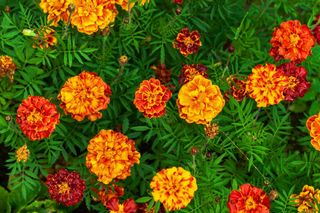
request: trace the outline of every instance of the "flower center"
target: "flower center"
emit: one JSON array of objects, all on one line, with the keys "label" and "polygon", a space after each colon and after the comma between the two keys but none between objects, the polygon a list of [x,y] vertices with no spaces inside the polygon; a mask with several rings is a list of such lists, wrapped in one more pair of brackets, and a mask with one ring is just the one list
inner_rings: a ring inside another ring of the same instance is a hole
[{"label": "flower center", "polygon": [[297,78],[293,76],[289,76],[288,81],[288,87],[287,85],[288,89],[294,89],[298,83],[298,79]]},{"label": "flower center", "polygon": [[192,37],[188,37],[184,40],[184,44],[188,46],[190,46],[194,44],[194,41],[190,38]]},{"label": "flower center", "polygon": [[251,195],[246,201],[245,206],[246,210],[251,210],[256,208],[256,204]]},{"label": "flower center", "polygon": [[35,110],[29,114],[27,118],[27,121],[32,124],[33,123],[35,123],[41,120],[42,119],[42,115],[38,112]]},{"label": "flower center", "polygon": [[295,47],[299,41],[300,40],[300,36],[296,34],[291,34],[290,37],[290,41],[291,45]]},{"label": "flower center", "polygon": [[58,184],[59,195],[60,194],[65,194],[70,192],[70,188],[68,184],[69,183],[64,182],[60,184]]}]

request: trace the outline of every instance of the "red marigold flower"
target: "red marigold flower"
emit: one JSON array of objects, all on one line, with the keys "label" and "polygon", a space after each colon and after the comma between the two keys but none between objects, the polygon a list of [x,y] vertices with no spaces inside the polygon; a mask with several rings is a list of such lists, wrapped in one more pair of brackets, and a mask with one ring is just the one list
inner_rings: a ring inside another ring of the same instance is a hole
[{"label": "red marigold flower", "polygon": [[152,118],[156,118],[161,116],[165,114],[166,110],[166,103],[168,102],[172,95],[171,91],[163,85],[161,83],[158,79],[152,78],[151,79],[143,81],[138,88],[135,93],[135,97],[133,102],[134,104],[140,112],[142,112],[145,117]]},{"label": "red marigold flower", "polygon": [[133,199],[127,199],[123,204],[119,204],[119,199],[117,198],[113,198],[108,202],[107,207],[110,211],[110,213],[136,213],[137,209],[137,205]]},{"label": "red marigold flower", "polygon": [[42,49],[45,48],[50,48],[57,44],[57,40],[55,36],[55,30],[52,29],[48,27],[42,27],[37,33],[35,37],[34,35],[34,41],[33,48],[34,48],[38,47]]},{"label": "red marigold flower", "polygon": [[317,150],[320,151],[320,113],[316,114],[318,115],[314,115],[310,117],[309,118],[306,123],[306,125],[309,131],[310,135],[312,139],[311,141],[311,145]]},{"label": "red marigold flower", "polygon": [[96,119],[100,119],[102,116],[101,110],[107,109],[108,105],[110,101],[110,97],[112,93],[109,85],[104,82],[97,74],[93,72],[84,71],[76,76],[69,78],[67,82],[63,86],[58,96],[58,100],[62,100],[60,106],[66,114],[71,114],[73,119],[75,119],[78,121],[82,121],[86,116],[91,121],[95,121]]},{"label": "red marigold flower", "polygon": [[255,187],[250,184],[244,184],[240,186],[240,191],[236,190],[234,190],[230,193],[227,205],[231,213],[269,213],[270,209],[270,203],[269,199],[267,195],[262,189]]},{"label": "red marigold flower", "polygon": [[51,199],[66,206],[70,206],[74,205],[78,203],[82,200],[84,190],[86,189],[85,182],[76,171],[69,172],[65,169],[60,169],[57,173],[53,174],[49,174],[47,177],[46,183]]},{"label": "red marigold flower", "polygon": [[206,78],[208,78],[208,76],[207,72],[208,68],[205,66],[201,64],[193,64],[189,65],[184,65],[182,68],[181,73],[179,77],[179,81],[180,85],[184,84],[190,81],[197,75],[201,75]]},{"label": "red marigold flower", "polygon": [[273,33],[272,38],[270,42],[272,46],[270,50],[270,55],[277,61],[281,59],[290,59],[291,61],[300,62],[306,59],[311,53],[311,49],[315,44],[315,39],[310,29],[305,24],[301,25],[301,23],[297,20],[290,20],[280,24],[279,28],[276,28]]},{"label": "red marigold flower", "polygon": [[166,68],[166,65],[164,64],[159,64],[158,66],[154,66],[154,65],[150,67],[155,73],[157,79],[159,79],[162,84],[166,84],[170,82],[171,78],[171,70]]},{"label": "red marigold flower", "polygon": [[178,34],[174,43],[173,42],[173,47],[177,49],[179,49],[180,53],[186,57],[187,56],[194,53],[198,52],[199,48],[202,44],[200,40],[200,36],[201,37],[198,31],[192,31],[190,32],[188,28],[183,28]]},{"label": "red marigold flower", "polygon": [[181,5],[182,3],[183,5],[183,0],[173,0],[173,3]]},{"label": "red marigold flower", "polygon": [[98,193],[98,195],[100,199],[102,204],[106,207],[107,207],[109,201],[113,198],[118,198],[124,195],[124,188],[120,186],[113,184],[112,187],[109,185],[106,192],[105,188],[101,189]]},{"label": "red marigold flower", "polygon": [[320,44],[320,20],[319,22],[320,18],[320,15],[318,15],[313,22],[314,26],[315,25],[312,31],[314,36],[315,36],[316,39],[318,44]]},{"label": "red marigold flower", "polygon": [[294,202],[296,203],[297,209],[298,212],[311,213],[319,212],[318,211],[317,203],[320,203],[320,190],[318,189],[314,189],[314,187],[312,186],[305,185],[300,193],[301,194],[293,194],[289,197],[295,199]]},{"label": "red marigold flower", "polygon": [[16,118],[16,120],[20,127],[23,133],[32,141],[36,140],[40,140],[46,138],[48,138],[55,129],[56,126],[59,122],[60,115],[57,111],[56,106],[48,100],[43,97],[39,96],[30,96],[22,102],[18,108]]},{"label": "red marigold flower", "polygon": [[6,76],[7,75],[11,81],[12,82],[14,78],[14,74],[16,69],[16,65],[13,61],[11,57],[6,55],[2,55],[4,56],[0,56],[0,76],[1,78]]},{"label": "red marigold flower", "polygon": [[284,75],[288,77],[288,84],[286,88],[285,86],[284,92],[285,100],[288,101],[292,101],[296,99],[298,97],[303,97],[304,95],[308,90],[310,86],[310,84],[306,79],[307,74],[308,74],[306,69],[302,66],[296,66],[294,62],[288,62],[290,63],[285,63],[281,65],[277,68],[279,72],[280,70]]}]

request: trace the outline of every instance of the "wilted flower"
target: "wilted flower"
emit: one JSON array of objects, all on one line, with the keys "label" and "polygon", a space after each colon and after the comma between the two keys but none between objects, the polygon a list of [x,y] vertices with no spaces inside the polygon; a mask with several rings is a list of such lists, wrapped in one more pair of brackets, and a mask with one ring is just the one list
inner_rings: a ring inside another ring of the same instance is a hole
[{"label": "wilted flower", "polygon": [[166,68],[166,65],[164,64],[159,64],[158,66],[154,66],[154,65],[150,67],[155,73],[157,79],[159,79],[162,84],[166,84],[170,82],[171,78],[171,70]]},{"label": "wilted flower", "polygon": [[227,205],[231,213],[269,213],[270,211],[270,202],[268,197],[266,193],[261,189],[251,185],[252,184],[244,184],[240,186],[240,190],[234,190],[230,193]]},{"label": "wilted flower", "polygon": [[192,31],[190,32],[188,28],[183,28],[178,34],[175,41],[174,40],[173,46],[174,48],[179,49],[180,53],[185,56],[198,52],[199,48],[202,44],[200,40],[200,36],[201,37],[198,31]]},{"label": "wilted flower", "polygon": [[43,97],[39,96],[30,96],[24,100],[20,105],[17,110],[16,120],[22,131],[29,139],[33,141],[36,140],[40,140],[46,138],[48,138],[55,129],[56,126],[59,122],[60,115],[57,111],[56,106],[48,100]]},{"label": "wilted flower", "polygon": [[204,128],[206,136],[211,139],[215,138],[219,133],[219,125],[218,127],[217,123],[212,123],[214,124],[207,123],[209,124],[204,125]]},{"label": "wilted flower", "polygon": [[320,203],[320,190],[318,189],[315,190],[313,186],[304,185],[304,186],[300,194],[293,194],[289,197],[295,200],[293,201],[296,203],[297,209],[298,212],[311,213],[318,212],[318,208],[316,202],[319,203]]},{"label": "wilted flower", "polygon": [[45,12],[43,13],[48,13],[48,22],[51,22],[52,20],[52,25],[57,26],[59,21],[62,20],[67,23],[69,15],[68,8],[69,4],[73,1],[69,0],[58,0],[60,1],[54,0],[41,0],[40,5],[39,3],[40,8]]},{"label": "wilted flower", "polygon": [[316,39],[318,44],[320,44],[320,25],[319,18],[320,20],[320,15],[318,15],[313,22],[314,26],[315,25],[312,31],[314,36],[315,36]]},{"label": "wilted flower", "polygon": [[136,150],[134,141],[129,139],[124,135],[118,132],[111,130],[101,130],[95,137],[90,140],[88,147],[88,152],[86,158],[86,165],[90,171],[98,176],[98,181],[108,185],[113,179],[126,179],[130,174],[130,169],[135,163],[139,163],[140,153]]},{"label": "wilted flower", "polygon": [[137,209],[137,206],[134,200],[132,199],[127,199],[123,204],[119,204],[119,199],[117,198],[113,198],[108,202],[107,207],[110,211],[110,213],[136,213]]},{"label": "wilted flower", "polygon": [[37,33],[34,37],[34,42],[33,48],[34,48],[38,47],[42,49],[45,48],[49,48],[54,46],[57,44],[57,40],[55,36],[55,30],[52,29],[48,27],[42,27]]},{"label": "wilted flower", "polygon": [[186,83],[190,81],[197,75],[201,75],[206,78],[208,78],[207,70],[209,69],[205,66],[201,64],[193,64],[189,65],[184,65],[182,68],[181,73],[179,77],[179,82],[181,85]]},{"label": "wilted flower", "polygon": [[310,117],[309,118],[306,123],[306,125],[309,131],[310,135],[312,139],[311,141],[311,145],[317,150],[320,151],[320,113],[316,114],[318,115],[314,115]]},{"label": "wilted flower", "polygon": [[270,50],[270,55],[277,61],[281,59],[290,59],[291,61],[300,62],[306,59],[311,53],[311,49],[315,44],[315,39],[310,29],[305,24],[301,25],[301,23],[297,20],[290,20],[280,24],[279,28],[276,28],[272,34],[272,38],[270,42],[272,46]]},{"label": "wilted flower", "polygon": [[206,124],[208,123],[219,114],[224,106],[225,102],[218,86],[212,84],[210,80],[205,78],[201,75],[197,75],[190,81],[182,86],[178,94],[177,104],[179,112],[180,117],[184,119],[189,123]]},{"label": "wilted flower", "polygon": [[60,106],[66,114],[71,114],[73,119],[75,119],[78,121],[82,121],[86,116],[91,121],[95,121],[96,119],[100,119],[102,116],[101,110],[106,110],[110,101],[110,97],[112,93],[109,85],[104,82],[97,74],[93,72],[84,71],[76,76],[69,78],[67,82],[63,86],[58,96],[58,98],[61,102]]},{"label": "wilted flower", "polygon": [[16,151],[16,157],[18,162],[22,162],[20,161],[26,162],[28,160],[30,153],[30,152],[26,144],[24,145],[18,149]]},{"label": "wilted flower", "polygon": [[161,116],[165,114],[166,110],[166,103],[168,102],[172,95],[171,91],[163,85],[162,85],[158,79],[152,78],[151,79],[143,81],[138,88],[135,93],[135,97],[133,102],[139,111],[143,113],[145,117],[152,118],[156,118]]},{"label": "wilted flower", "polygon": [[163,169],[154,176],[150,184],[150,188],[152,189],[152,194],[155,201],[160,201],[164,206],[166,210],[171,211],[178,210],[186,207],[194,197],[194,194],[197,189],[196,179],[193,177],[189,171],[187,171],[180,167],[174,167],[167,169]]},{"label": "wilted flower", "polygon": [[66,206],[70,206],[75,205],[81,201],[83,197],[83,193],[86,188],[84,179],[81,179],[80,175],[76,172],[75,171],[69,172],[65,169],[60,169],[57,173],[53,174],[54,175],[50,174],[47,176],[46,184],[51,198],[57,202]]},{"label": "wilted flower", "polygon": [[15,64],[10,56],[4,55],[5,56],[0,56],[0,77],[2,78],[6,76],[7,75],[11,81],[11,83],[14,79],[14,74],[16,69],[16,65]]}]

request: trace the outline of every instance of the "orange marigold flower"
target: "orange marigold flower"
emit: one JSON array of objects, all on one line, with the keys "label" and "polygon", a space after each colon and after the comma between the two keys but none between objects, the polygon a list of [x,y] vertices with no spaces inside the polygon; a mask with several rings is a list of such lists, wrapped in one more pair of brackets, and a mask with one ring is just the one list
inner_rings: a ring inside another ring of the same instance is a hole
[{"label": "orange marigold flower", "polygon": [[5,56],[0,56],[0,77],[4,78],[7,74],[12,83],[14,78],[14,74],[16,69],[16,65],[15,64],[10,56],[4,55]]},{"label": "orange marigold flower", "polygon": [[309,131],[310,135],[312,139],[311,141],[311,145],[317,150],[320,151],[320,113],[312,116],[307,120],[306,125]]},{"label": "orange marigold flower", "polygon": [[290,20],[280,24],[279,28],[276,28],[273,33],[272,38],[270,42],[272,46],[270,50],[270,55],[277,61],[281,59],[290,59],[291,61],[300,62],[306,59],[311,53],[311,49],[315,44],[315,39],[310,29],[305,24],[301,25],[301,23],[297,20]]},{"label": "orange marigold flower", "polygon": [[152,118],[156,118],[161,116],[165,114],[166,110],[166,102],[168,102],[172,95],[171,91],[163,85],[162,85],[158,79],[152,78],[151,79],[143,81],[138,88],[135,93],[135,97],[133,102],[139,111],[143,113],[145,117]]},{"label": "orange marigold flower", "polygon": [[110,211],[110,213],[136,213],[137,209],[137,205],[133,199],[127,199],[123,204],[119,204],[119,199],[117,198],[113,198],[108,202],[107,207]]},{"label": "orange marigold flower", "polygon": [[315,190],[314,187],[306,185],[305,184],[300,194],[293,194],[289,197],[295,200],[294,201],[296,204],[298,212],[311,213],[318,212],[318,208],[316,203],[315,200],[316,200],[319,205],[320,203],[320,190],[318,189]]},{"label": "orange marigold flower", "polygon": [[18,162],[22,162],[20,161],[26,162],[28,160],[30,153],[30,152],[26,144],[24,145],[18,149],[16,151],[16,157]]},{"label": "orange marigold flower", "polygon": [[179,112],[180,117],[186,120],[188,123],[207,124],[221,112],[224,106],[225,102],[218,86],[212,84],[212,82],[201,75],[198,75],[189,82],[183,85],[180,90],[178,94],[177,104]]},{"label": "orange marigold flower", "polygon": [[140,154],[135,148],[135,142],[124,135],[118,132],[111,130],[101,130],[95,137],[90,140],[88,147],[88,152],[86,158],[86,165],[90,171],[98,176],[98,181],[108,185],[113,179],[126,179],[130,174],[130,169],[135,163],[139,163]]},{"label": "orange marigold flower", "polygon": [[57,26],[59,21],[62,20],[67,23],[69,15],[68,8],[69,4],[73,1],[69,0],[41,0],[40,5],[39,3],[40,8],[45,12],[43,13],[48,13],[48,22],[52,21],[52,25]]},{"label": "orange marigold flower", "polygon": [[32,141],[36,140],[40,140],[46,138],[48,138],[55,129],[56,126],[59,122],[60,115],[57,111],[56,106],[48,100],[43,97],[39,96],[30,96],[24,100],[20,105],[17,110],[16,120],[20,127],[23,133]]},{"label": "orange marigold flower", "polygon": [[60,106],[66,114],[71,114],[73,119],[75,119],[78,121],[82,121],[86,116],[91,122],[101,118],[102,114],[100,110],[106,110],[110,101],[110,97],[112,93],[109,85],[104,82],[97,74],[93,72],[84,71],[76,76],[69,78],[67,82],[63,86],[58,96],[58,100],[62,100]]},{"label": "orange marigold flower", "polygon": [[56,45],[57,44],[57,40],[55,36],[55,30],[51,29],[53,28],[46,27],[42,27],[37,33],[35,37],[34,35],[34,41],[33,48],[34,48],[38,47],[42,49],[45,48],[50,48]]},{"label": "orange marigold flower", "polygon": [[205,77],[206,78],[208,78],[207,70],[209,69],[205,66],[201,64],[192,64],[190,65],[184,65],[182,68],[181,73],[179,77],[179,81],[180,85],[184,84],[190,81],[197,75],[201,75]]},{"label": "orange marigold flower", "polygon": [[244,184],[240,186],[240,191],[236,190],[234,190],[230,193],[228,201],[228,207],[230,211],[230,213],[251,213],[255,212],[264,213],[269,213],[270,211],[270,203],[269,199],[267,195],[262,189],[255,187],[250,184]]},{"label": "orange marigold flower", "polygon": [[283,72],[276,70],[276,66],[272,64],[266,64],[265,66],[261,65],[258,65],[252,69],[252,74],[250,74],[247,81],[246,90],[251,98],[253,98],[257,103],[257,107],[266,107],[270,105],[274,105],[277,104],[285,98],[283,93],[288,84],[288,77],[283,74]]},{"label": "orange marigold flower", "polygon": [[83,193],[86,188],[85,183],[85,182],[76,171],[69,172],[65,169],[60,169],[57,173],[53,174],[54,175],[50,174],[47,176],[46,184],[51,198],[60,204],[62,204],[66,206],[71,206],[75,205],[81,201],[83,197]]},{"label": "orange marigold flower", "polygon": [[178,34],[174,43],[173,42],[173,47],[177,49],[179,49],[180,53],[186,57],[187,56],[194,53],[198,52],[199,48],[202,44],[200,40],[200,36],[201,37],[198,31],[192,31],[190,32],[188,28],[183,28]]},{"label": "orange marigold flower", "polygon": [[173,168],[163,169],[154,176],[150,184],[150,188],[152,189],[152,194],[155,201],[160,201],[164,206],[166,210],[171,211],[178,210],[186,207],[190,202],[194,196],[194,194],[197,189],[197,185],[195,177],[193,177],[189,171],[187,171],[180,167],[171,167]]},{"label": "orange marigold flower", "polygon": [[102,204],[106,207],[107,207],[109,201],[113,198],[118,198],[124,195],[124,188],[120,186],[113,184],[112,187],[108,185],[107,192],[104,188],[99,191],[98,194],[98,195],[100,199]]},{"label": "orange marigold flower", "polygon": [[100,29],[101,30],[105,29],[110,23],[114,22],[118,12],[115,5],[112,1],[90,0],[73,0],[73,2],[75,9],[71,17],[71,24],[77,27],[78,31],[90,35],[96,32]]}]

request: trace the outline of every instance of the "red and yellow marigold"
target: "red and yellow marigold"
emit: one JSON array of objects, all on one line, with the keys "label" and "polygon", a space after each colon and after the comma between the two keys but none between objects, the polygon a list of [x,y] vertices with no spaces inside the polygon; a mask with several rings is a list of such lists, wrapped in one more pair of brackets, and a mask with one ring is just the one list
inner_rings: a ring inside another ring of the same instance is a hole
[{"label": "red and yellow marigold", "polygon": [[28,160],[30,153],[30,152],[26,144],[24,145],[18,149],[16,151],[16,158],[18,162],[22,162],[20,161],[26,162]]},{"label": "red and yellow marigold", "polygon": [[312,139],[311,140],[311,144],[316,150],[320,151],[320,113],[317,114],[312,116],[307,120],[306,125],[309,131],[310,135]]},{"label": "red and yellow marigold", "polygon": [[66,114],[71,114],[73,119],[78,121],[82,121],[86,116],[90,121],[94,121],[101,118],[102,116],[101,110],[106,110],[110,101],[110,97],[112,93],[109,85],[104,82],[97,74],[93,72],[83,71],[82,73],[76,76],[69,78],[67,82],[63,86],[58,96],[58,98],[61,102],[60,106]]},{"label": "red and yellow marigold", "polygon": [[208,78],[207,70],[209,69],[205,66],[201,64],[192,64],[190,65],[184,65],[182,68],[181,73],[179,77],[179,82],[181,85],[186,83],[190,81],[197,75],[201,75],[205,77],[206,78]]},{"label": "red and yellow marigold", "polygon": [[42,9],[44,13],[48,13],[48,18],[47,16],[48,22],[51,22],[52,20],[52,25],[54,26],[58,26],[58,22],[61,20],[67,23],[69,15],[68,7],[72,0],[41,0],[40,4],[39,5],[41,9]]},{"label": "red and yellow marigold", "polygon": [[305,24],[301,25],[301,23],[297,20],[290,20],[280,24],[280,26],[274,30],[271,41],[270,42],[272,46],[270,50],[270,55],[277,61],[281,59],[288,59],[295,62],[300,62],[304,60],[311,54],[311,50],[315,43],[315,39],[310,29]]},{"label": "red and yellow marigold", "polygon": [[125,200],[123,204],[120,204],[118,198],[113,198],[108,202],[107,207],[110,211],[110,213],[136,213],[137,211],[138,206],[137,205],[133,199],[129,199]]},{"label": "red and yellow marigold", "polygon": [[69,172],[65,169],[60,169],[57,173],[53,174],[49,174],[47,177],[46,183],[51,199],[55,200],[57,203],[62,204],[66,206],[71,206],[75,205],[81,201],[83,197],[85,188],[86,190],[85,182],[76,171]]},{"label": "red and yellow marigold", "polygon": [[266,193],[261,189],[251,185],[252,184],[244,184],[240,186],[240,190],[234,190],[230,193],[227,205],[231,213],[269,213],[270,211],[270,202],[268,197]]},{"label": "red and yellow marigold", "polygon": [[88,152],[86,158],[86,165],[90,171],[98,176],[98,181],[108,185],[113,179],[126,179],[130,174],[130,169],[135,163],[139,163],[140,153],[136,150],[135,146],[135,142],[119,132],[116,132],[112,130],[101,130],[95,137],[91,139],[87,148]]},{"label": "red and yellow marigold", "polygon": [[286,88],[288,84],[288,77],[284,75],[282,71],[277,71],[276,66],[272,64],[266,64],[265,66],[261,65],[258,65],[252,69],[252,74],[250,74],[247,81],[246,90],[249,96],[254,99],[257,103],[257,107],[266,107],[270,105],[274,105],[277,104],[285,98],[283,93]]},{"label": "red and yellow marigold", "polygon": [[320,203],[320,190],[318,189],[314,189],[314,187],[312,186],[305,185],[300,193],[301,194],[293,194],[289,197],[293,199],[294,199],[294,203],[296,204],[297,210],[298,212],[309,213],[313,213],[318,212],[317,202],[319,205]]},{"label": "red and yellow marigold", "polygon": [[134,104],[140,112],[142,112],[145,117],[152,118],[156,118],[161,116],[165,114],[166,112],[166,103],[168,102],[172,95],[171,91],[163,85],[161,83],[158,79],[152,78],[151,79],[143,81],[138,88],[135,93],[135,97],[133,102]]},{"label": "red and yellow marigold", "polygon": [[192,31],[190,32],[188,28],[183,28],[178,34],[173,44],[173,47],[179,50],[181,54],[185,56],[185,57],[191,54],[198,52],[199,48],[202,44],[200,40],[201,37],[198,31]]},{"label": "red and yellow marigold", "polygon": [[11,81],[12,82],[14,78],[14,74],[16,69],[16,65],[13,61],[11,57],[6,55],[2,55],[4,56],[0,56],[0,77],[2,78],[6,76],[7,75]]},{"label": "red and yellow marigold", "polygon": [[241,79],[233,75],[231,75],[231,76],[227,78],[228,84],[229,82],[230,87],[229,91],[226,93],[227,97],[231,96],[238,101],[242,101],[244,97],[245,97],[248,95],[246,89],[246,81],[245,79]]},{"label": "red and yellow marigold", "polygon": [[40,140],[46,138],[48,138],[55,129],[57,124],[59,123],[60,114],[58,113],[55,105],[48,100],[43,97],[39,96],[30,96],[24,100],[20,105],[17,110],[16,120],[22,131],[29,139],[33,141],[36,140]]},{"label": "red and yellow marigold", "polygon": [[221,112],[224,106],[225,102],[218,86],[212,84],[210,80],[206,78],[201,75],[197,75],[190,81],[182,86],[178,94],[177,104],[179,112],[180,117],[186,120],[188,123],[207,124]]},{"label": "red and yellow marigold", "polygon": [[109,200],[110,202],[112,198],[118,198],[124,195],[124,188],[120,186],[118,186],[114,184],[112,184],[112,187],[109,185],[106,191],[104,188],[99,191],[98,194],[100,200],[102,204],[106,207],[107,207]]},{"label": "red and yellow marigold", "polygon": [[38,47],[42,49],[45,48],[50,48],[56,45],[57,44],[57,40],[55,36],[55,30],[51,29],[53,28],[46,27],[42,27],[37,33],[34,37],[34,41],[33,48],[34,48]]},{"label": "red and yellow marigold", "polygon": [[168,169],[164,169],[157,173],[153,178],[150,184],[150,188],[152,189],[152,195],[155,201],[160,201],[164,205],[165,209],[169,211],[173,211],[181,209],[186,207],[194,197],[194,194],[197,189],[196,179],[193,177],[189,171],[187,171],[180,167],[173,167]]}]

